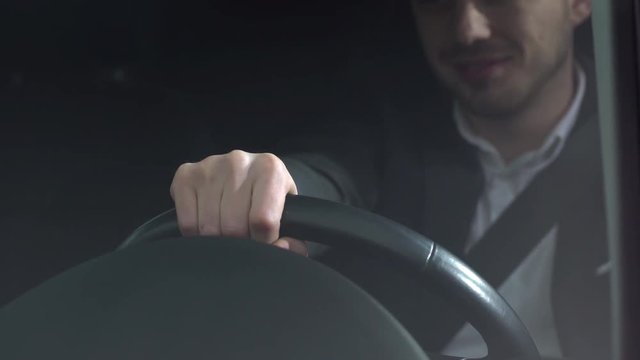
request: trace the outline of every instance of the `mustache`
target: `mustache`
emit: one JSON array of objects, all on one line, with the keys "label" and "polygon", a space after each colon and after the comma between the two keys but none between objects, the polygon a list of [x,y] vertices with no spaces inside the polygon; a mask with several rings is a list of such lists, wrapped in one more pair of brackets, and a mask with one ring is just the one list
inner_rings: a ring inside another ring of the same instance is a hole
[{"label": "mustache", "polygon": [[476,42],[470,45],[456,44],[445,50],[441,53],[441,58],[448,62],[463,61],[469,59],[473,59],[500,56],[509,56],[519,52],[519,47],[515,44],[502,42],[498,43],[499,42],[481,41],[483,42]]}]

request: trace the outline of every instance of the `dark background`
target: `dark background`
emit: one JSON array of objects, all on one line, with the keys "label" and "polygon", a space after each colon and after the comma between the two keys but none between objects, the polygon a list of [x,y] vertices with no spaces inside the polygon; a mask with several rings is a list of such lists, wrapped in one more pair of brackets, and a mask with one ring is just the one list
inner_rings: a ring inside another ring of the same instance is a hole
[{"label": "dark background", "polygon": [[175,169],[183,162],[200,160],[206,156],[239,148],[251,151],[277,151],[279,144],[319,124],[347,121],[372,123],[378,120],[366,115],[381,88],[388,90],[415,79],[418,70],[426,72],[405,2],[390,0],[330,0],[311,2],[288,0],[261,1],[205,0],[122,0],[100,1],[76,0],[4,0],[0,6],[0,282],[0,306],[35,285],[76,264],[114,249],[139,224],[173,206],[168,191]]},{"label": "dark background", "polygon": [[85,1],[5,0],[0,7],[1,54],[0,59],[0,125],[0,305],[67,268],[114,249],[139,224],[172,206],[168,190],[175,169],[181,162],[201,160],[204,156],[237,148],[255,151],[274,150],[276,144],[319,122],[335,121],[335,113],[358,106],[366,91],[367,74],[378,73],[379,40],[388,36],[387,1],[322,1],[140,0]]}]

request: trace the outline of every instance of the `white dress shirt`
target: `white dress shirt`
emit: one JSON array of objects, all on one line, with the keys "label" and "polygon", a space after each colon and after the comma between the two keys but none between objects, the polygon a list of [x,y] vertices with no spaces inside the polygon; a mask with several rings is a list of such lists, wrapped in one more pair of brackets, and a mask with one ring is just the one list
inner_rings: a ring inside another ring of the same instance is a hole
[{"label": "white dress shirt", "polygon": [[[485,178],[485,186],[478,203],[471,225],[467,246],[467,250],[473,247],[500,215],[527,186],[536,175],[554,161],[562,150],[567,139],[576,121],[586,87],[586,77],[582,69],[577,68],[577,86],[575,95],[569,108],[562,119],[548,135],[540,148],[522,155],[509,164],[505,163],[495,147],[486,140],[476,135],[469,126],[458,106],[455,107],[454,116],[459,132],[464,139],[478,149],[478,155]],[[551,306],[551,281],[557,229],[555,225],[506,280],[498,291],[514,309],[530,332],[541,354],[550,357],[562,357]],[[444,354],[467,357],[481,357],[486,355],[487,351],[484,341],[472,326],[467,323],[444,349]]]}]

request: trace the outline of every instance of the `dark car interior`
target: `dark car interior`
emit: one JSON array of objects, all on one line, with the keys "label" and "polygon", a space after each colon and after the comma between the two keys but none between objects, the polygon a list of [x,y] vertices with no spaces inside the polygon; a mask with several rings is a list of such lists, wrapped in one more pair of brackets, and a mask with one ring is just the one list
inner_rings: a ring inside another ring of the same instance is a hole
[{"label": "dark car interior", "polygon": [[[335,121],[335,113],[352,112],[351,121],[371,121],[358,114],[366,99],[367,82],[385,80],[384,61],[402,61],[408,70],[422,65],[410,24],[393,24],[395,33],[385,33],[385,1],[328,1],[304,5],[286,0],[268,3],[221,0],[84,2],[67,0],[60,2],[11,0],[4,3],[6,48],[2,57],[2,111],[7,130],[2,132],[4,175],[7,192],[2,221],[9,240],[0,254],[3,268],[0,303],[4,303],[38,283],[75,264],[114,248],[126,235],[150,216],[172,206],[168,190],[173,173],[181,162],[197,161],[208,155],[238,148],[256,151],[276,150],[278,142],[318,124]],[[578,41],[588,54],[593,52],[588,25],[580,33]],[[393,44],[393,48],[383,48],[379,43]]]},{"label": "dark car interior", "polygon": [[337,1],[302,6],[290,0],[276,3],[192,0],[184,1],[47,2],[49,1],[4,1],[5,48],[2,58],[2,153],[4,193],[1,221],[7,239],[0,254],[0,303],[4,303],[60,271],[112,249],[147,218],[172,206],[168,189],[175,169],[181,162],[201,160],[204,156],[236,148],[259,150],[271,147],[278,139],[325,118],[346,90],[349,57],[345,50],[353,40],[343,35],[343,29],[351,24],[353,10]]},{"label": "dark car interior", "polygon": [[[383,1],[331,1],[304,3],[289,0],[236,2],[232,0],[132,1],[87,2],[83,1],[8,0],[3,3],[3,54],[0,60],[0,89],[2,189],[0,259],[0,307],[61,272],[117,248],[130,233],[149,218],[173,207],[168,188],[177,165],[187,161],[197,161],[208,155],[240,148],[252,151],[277,151],[283,141],[317,124],[336,121],[334,113],[361,114],[371,96],[372,83],[385,82],[384,64],[402,62],[407,72],[421,60],[408,24],[392,24],[397,33],[388,33],[388,9]],[[637,148],[627,161],[636,163],[635,173],[630,168],[621,188],[634,192],[624,210],[637,210],[637,184],[627,182],[637,178]],[[591,22],[578,31],[578,47],[592,56],[598,49],[593,40]],[[623,232],[627,237],[638,236],[633,218],[624,217]],[[620,354],[632,356],[637,347],[620,339]],[[627,322],[624,328],[626,334],[638,334],[635,323]],[[627,129],[637,135],[637,121]],[[633,303],[625,302],[621,309],[634,309]],[[637,288],[623,294],[638,297]],[[637,272],[637,266],[627,265],[627,271]],[[637,90],[638,80],[626,85]],[[627,264],[637,258],[628,253]],[[351,121],[368,121],[355,115]],[[630,274],[623,281],[634,281]]]}]

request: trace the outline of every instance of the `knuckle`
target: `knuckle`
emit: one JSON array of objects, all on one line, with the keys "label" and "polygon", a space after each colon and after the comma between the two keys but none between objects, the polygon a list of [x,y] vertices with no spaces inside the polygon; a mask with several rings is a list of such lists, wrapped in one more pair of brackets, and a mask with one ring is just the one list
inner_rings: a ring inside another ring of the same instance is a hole
[{"label": "knuckle", "polygon": [[270,177],[274,180],[284,179],[285,175],[288,175],[288,172],[287,172],[283,162],[275,155],[268,153],[264,153],[266,154],[261,154],[257,157],[254,171],[259,175],[265,175]]},{"label": "knuckle", "polygon": [[188,176],[193,170],[195,164],[191,163],[182,163],[177,169],[175,173],[175,177],[178,178]]},{"label": "knuckle", "polygon": [[199,180],[203,176],[202,166],[198,163],[184,163],[179,166],[175,173],[173,183],[179,183],[177,184],[186,183],[190,183]]},{"label": "knuckle", "polygon": [[225,155],[223,159],[226,167],[233,172],[241,170],[246,168],[250,161],[250,154],[246,152],[239,150],[233,150]]},{"label": "knuckle", "polygon": [[283,164],[281,160],[275,155],[271,153],[264,153],[259,155],[259,159],[260,165],[264,168],[268,170],[275,171],[281,171],[283,168]]},{"label": "knuckle", "polygon": [[185,183],[198,186],[202,185],[206,182],[209,182],[215,179],[219,169],[220,155],[212,155],[196,163],[187,163],[180,165],[174,177],[174,183]]},{"label": "knuckle", "polygon": [[258,232],[267,233],[273,232],[279,230],[280,216],[276,216],[271,213],[254,213],[256,214],[251,214],[249,220],[251,228]]},{"label": "knuckle", "polygon": [[169,190],[172,197],[175,197],[175,192],[182,189],[190,184],[193,176],[192,173],[193,164],[189,163],[181,164],[176,171],[171,183]]},{"label": "knuckle", "polygon": [[231,151],[226,154],[226,158],[235,161],[242,161],[250,155],[246,152],[241,150],[236,149]]},{"label": "knuckle", "polygon": [[195,164],[208,168],[214,167],[222,156],[220,155],[210,155],[199,162]]}]

